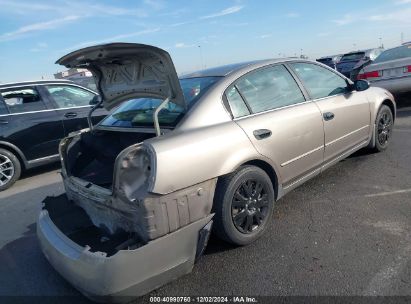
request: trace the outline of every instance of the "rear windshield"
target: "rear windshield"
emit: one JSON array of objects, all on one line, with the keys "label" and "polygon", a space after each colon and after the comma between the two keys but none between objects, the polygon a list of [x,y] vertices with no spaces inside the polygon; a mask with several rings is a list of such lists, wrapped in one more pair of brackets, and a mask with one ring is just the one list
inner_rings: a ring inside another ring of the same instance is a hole
[{"label": "rear windshield", "polygon": [[[153,118],[153,114],[156,108],[161,104],[162,100],[150,98],[139,98],[130,100],[124,103],[117,109],[103,120],[99,125],[106,127],[122,127],[126,128],[141,127],[153,127],[154,123]],[[197,78],[180,79],[180,82],[184,95],[185,100],[189,109],[198,100],[199,100],[210,87],[220,79],[220,77],[201,77]],[[180,106],[170,101],[165,108],[160,111],[158,116],[160,126],[167,127],[174,127],[185,114],[185,110]]]},{"label": "rear windshield", "polygon": [[383,52],[375,59],[374,63],[384,62],[387,61],[404,58],[411,57],[411,45],[406,45],[408,46],[402,46],[390,49]]},{"label": "rear windshield", "polygon": [[323,63],[328,63],[332,62],[332,58],[321,58],[323,59],[318,59],[315,61]]},{"label": "rear windshield", "polygon": [[344,61],[359,60],[363,58],[365,54],[364,52],[358,52],[356,53],[352,53],[343,55],[340,61]]}]

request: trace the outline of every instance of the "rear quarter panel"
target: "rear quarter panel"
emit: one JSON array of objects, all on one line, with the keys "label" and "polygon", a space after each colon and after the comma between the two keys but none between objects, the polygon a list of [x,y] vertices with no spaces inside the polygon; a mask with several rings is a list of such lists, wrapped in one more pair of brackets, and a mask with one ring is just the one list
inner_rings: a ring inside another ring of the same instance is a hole
[{"label": "rear quarter panel", "polygon": [[150,144],[156,155],[156,176],[154,186],[152,192],[156,193],[165,194],[220,176],[227,174],[235,170],[241,165],[248,161],[257,159],[265,161],[272,165],[269,160],[257,152],[247,136],[239,126],[232,121],[211,126],[183,131],[175,131],[166,136],[150,139],[145,142],[146,146]]}]

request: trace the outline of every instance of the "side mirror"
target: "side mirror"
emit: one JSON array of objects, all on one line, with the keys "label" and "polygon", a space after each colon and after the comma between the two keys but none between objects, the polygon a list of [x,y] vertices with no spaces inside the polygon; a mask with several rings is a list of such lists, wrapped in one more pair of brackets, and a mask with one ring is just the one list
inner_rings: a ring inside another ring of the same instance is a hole
[{"label": "side mirror", "polygon": [[100,95],[95,95],[91,101],[89,103],[90,105],[95,106],[102,107],[101,103],[101,99]]},{"label": "side mirror", "polygon": [[361,80],[363,79],[359,80],[356,80],[353,85],[355,90],[358,91],[363,91],[367,90],[370,86],[369,82],[365,80]]}]

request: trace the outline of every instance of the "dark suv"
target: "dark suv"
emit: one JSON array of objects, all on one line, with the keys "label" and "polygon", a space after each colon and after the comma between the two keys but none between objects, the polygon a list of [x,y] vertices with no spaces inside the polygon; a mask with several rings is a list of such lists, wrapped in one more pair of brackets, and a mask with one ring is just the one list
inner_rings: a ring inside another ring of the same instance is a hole
[{"label": "dark suv", "polygon": [[[1,84],[0,91],[0,191],[7,189],[19,178],[22,170],[28,169],[58,160],[58,147],[60,140],[71,132],[88,127],[87,116],[97,94],[91,90],[78,85],[70,81],[54,80],[52,81],[43,81]],[[108,114],[104,109],[97,109],[93,114],[92,121],[96,123]]]}]

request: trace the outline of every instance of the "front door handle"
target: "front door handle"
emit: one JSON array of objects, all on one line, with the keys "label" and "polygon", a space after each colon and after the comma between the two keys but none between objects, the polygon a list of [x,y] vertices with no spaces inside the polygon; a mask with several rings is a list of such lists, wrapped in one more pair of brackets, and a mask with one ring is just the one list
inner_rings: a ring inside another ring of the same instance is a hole
[{"label": "front door handle", "polygon": [[63,115],[67,118],[73,118],[77,117],[77,113],[73,112],[69,112]]},{"label": "front door handle", "polygon": [[0,124],[4,124],[2,125],[6,124],[10,123],[6,120],[0,120]]},{"label": "front door handle", "polygon": [[258,140],[264,139],[270,137],[272,134],[271,130],[265,129],[264,129],[253,130],[253,134],[256,138]]},{"label": "front door handle", "polygon": [[330,112],[327,112],[323,114],[323,117],[325,121],[327,121],[331,120],[335,117],[334,113]]}]

